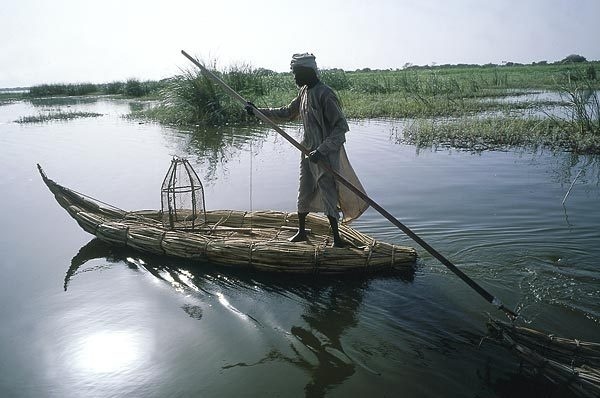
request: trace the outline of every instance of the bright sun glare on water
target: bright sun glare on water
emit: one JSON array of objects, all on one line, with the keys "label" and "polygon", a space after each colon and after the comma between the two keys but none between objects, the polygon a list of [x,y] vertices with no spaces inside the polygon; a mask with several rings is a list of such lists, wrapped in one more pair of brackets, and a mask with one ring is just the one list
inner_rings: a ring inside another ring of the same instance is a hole
[{"label": "bright sun glare on water", "polygon": [[135,333],[123,331],[103,331],[82,338],[77,348],[76,359],[76,364],[79,369],[87,372],[102,373],[117,372],[129,369],[142,358],[143,350],[141,341]]}]

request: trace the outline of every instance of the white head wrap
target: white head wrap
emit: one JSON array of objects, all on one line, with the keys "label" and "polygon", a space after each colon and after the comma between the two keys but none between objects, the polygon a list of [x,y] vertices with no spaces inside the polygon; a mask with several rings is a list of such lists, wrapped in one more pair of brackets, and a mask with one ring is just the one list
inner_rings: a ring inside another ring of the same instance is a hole
[{"label": "white head wrap", "polygon": [[295,67],[305,67],[313,69],[316,72],[318,72],[317,66],[314,55],[309,53],[299,53],[293,55],[290,64],[292,70]]}]

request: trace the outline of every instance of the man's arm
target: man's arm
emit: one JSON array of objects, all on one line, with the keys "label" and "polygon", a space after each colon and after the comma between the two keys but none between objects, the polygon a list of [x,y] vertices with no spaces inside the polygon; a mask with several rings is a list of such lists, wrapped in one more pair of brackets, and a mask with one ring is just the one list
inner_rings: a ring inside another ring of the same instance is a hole
[{"label": "man's arm", "polygon": [[266,116],[274,121],[279,122],[285,122],[293,120],[298,118],[299,114],[300,104],[300,93],[289,105],[278,108],[258,108],[258,110]]}]

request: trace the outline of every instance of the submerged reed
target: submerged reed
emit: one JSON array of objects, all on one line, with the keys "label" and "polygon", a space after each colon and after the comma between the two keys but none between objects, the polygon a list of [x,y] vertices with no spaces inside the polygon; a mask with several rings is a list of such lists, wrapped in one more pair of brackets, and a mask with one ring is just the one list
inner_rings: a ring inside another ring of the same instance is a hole
[{"label": "submerged reed", "polygon": [[57,120],[70,120],[79,118],[98,117],[103,116],[103,114],[96,113],[90,112],[64,112],[61,111],[57,112],[53,112],[46,114],[35,115],[22,117],[14,122],[22,124],[31,123],[40,123],[52,121]]}]

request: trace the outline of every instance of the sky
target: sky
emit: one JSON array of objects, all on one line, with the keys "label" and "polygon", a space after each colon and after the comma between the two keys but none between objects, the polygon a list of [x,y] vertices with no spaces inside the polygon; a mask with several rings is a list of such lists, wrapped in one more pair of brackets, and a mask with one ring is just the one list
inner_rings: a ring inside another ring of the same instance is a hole
[{"label": "sky", "polygon": [[477,64],[511,62],[529,63],[545,60],[553,62],[572,54],[582,55],[589,60],[600,60],[600,0],[239,0],[1,0],[0,13],[0,87],[24,87],[47,83],[103,83],[130,79],[155,80],[173,76],[194,66],[179,53],[185,51],[222,69],[241,64],[287,72],[292,53],[310,52],[315,55],[319,67],[352,70],[368,67],[372,69],[401,68],[408,63],[416,65],[471,63]]}]

